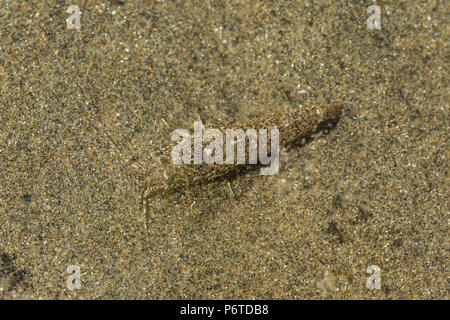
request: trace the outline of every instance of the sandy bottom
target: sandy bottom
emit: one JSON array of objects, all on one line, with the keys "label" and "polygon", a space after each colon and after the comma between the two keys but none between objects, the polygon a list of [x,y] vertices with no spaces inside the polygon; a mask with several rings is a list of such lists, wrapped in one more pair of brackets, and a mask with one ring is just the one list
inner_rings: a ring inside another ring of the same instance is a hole
[{"label": "sandy bottom", "polygon": [[[445,1],[382,1],[380,30],[368,30],[366,6],[359,1],[300,1],[296,2],[242,1],[129,1],[87,1],[81,8],[81,30],[68,30],[66,6],[52,1],[23,2],[12,1],[0,7],[0,232],[0,298],[63,299],[216,299],[220,298],[247,299],[353,299],[448,299],[449,207],[449,176],[448,33]],[[148,231],[139,198],[139,187],[143,181],[161,181],[154,173],[156,154],[169,143],[172,130],[191,127],[200,118],[207,127],[221,127],[273,111],[288,110],[332,101],[344,103],[344,112],[337,126],[302,146],[281,149],[281,169],[275,176],[262,176],[255,171],[167,195],[158,194],[150,199],[151,217]],[[80,267],[80,290],[68,290],[68,266]],[[380,289],[368,289],[368,266],[379,266]]]}]

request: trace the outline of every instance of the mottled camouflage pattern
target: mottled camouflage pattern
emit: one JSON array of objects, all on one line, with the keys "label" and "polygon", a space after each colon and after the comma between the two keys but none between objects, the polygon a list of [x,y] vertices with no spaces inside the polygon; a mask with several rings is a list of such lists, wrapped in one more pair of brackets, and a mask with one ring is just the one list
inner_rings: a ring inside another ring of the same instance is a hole
[{"label": "mottled camouflage pattern", "polygon": [[[324,106],[306,106],[292,111],[268,114],[264,116],[252,119],[235,125],[230,128],[219,128],[225,137],[225,133],[226,129],[242,128],[244,131],[250,128],[257,129],[268,129],[277,128],[279,131],[279,142],[280,146],[286,146],[298,142],[314,133],[323,123],[338,121],[342,110],[342,105],[326,105]],[[256,166],[247,164],[243,165],[217,164],[212,165],[206,164],[184,164],[176,165],[172,163],[171,156],[171,150],[174,145],[172,142],[162,153],[161,157],[158,160],[162,170],[159,174],[160,179],[151,178],[154,180],[147,182],[142,194],[143,200],[157,194],[168,194],[176,191],[236,174],[255,167]],[[246,146],[246,158],[248,161],[248,143]],[[270,140],[267,148],[270,150]],[[154,175],[158,177],[158,172]]]}]

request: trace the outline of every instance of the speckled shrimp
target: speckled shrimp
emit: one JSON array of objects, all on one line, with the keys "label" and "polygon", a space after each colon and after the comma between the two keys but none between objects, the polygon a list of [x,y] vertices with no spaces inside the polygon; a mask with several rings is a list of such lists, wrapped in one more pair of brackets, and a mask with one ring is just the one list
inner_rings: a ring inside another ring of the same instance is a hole
[{"label": "speckled shrimp", "polygon": [[[170,157],[171,149],[173,145],[169,145],[162,153],[159,160],[161,172],[155,174],[158,178],[146,183],[141,193],[141,199],[146,220],[146,228],[148,224],[149,206],[149,199],[154,196],[162,196],[197,185],[208,183],[250,169],[253,165],[221,164],[212,165],[204,164],[185,164],[177,165],[173,164]],[[330,105],[313,106],[305,106],[292,111],[276,113],[272,113],[237,124],[227,129],[243,129],[244,131],[250,128],[255,129],[266,129],[277,128],[279,131],[279,146],[287,146],[299,141],[310,136],[324,124],[338,121],[340,117],[342,109],[342,105],[338,104],[328,104]],[[226,128],[220,128],[221,133],[225,133]],[[248,148],[245,153],[248,155]]]}]

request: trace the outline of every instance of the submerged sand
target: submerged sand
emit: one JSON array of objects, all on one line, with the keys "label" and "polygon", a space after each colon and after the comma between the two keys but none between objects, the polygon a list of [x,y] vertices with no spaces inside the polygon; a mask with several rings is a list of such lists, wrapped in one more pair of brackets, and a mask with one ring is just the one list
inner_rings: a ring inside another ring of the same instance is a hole
[{"label": "submerged sand", "polygon": [[[123,1],[84,1],[80,31],[66,29],[67,5],[59,1],[31,2],[4,1],[0,7],[0,124],[0,298],[89,299],[245,299],[369,299],[448,299],[449,207],[448,8],[443,1],[381,1],[381,29],[367,30],[367,1],[279,1]],[[310,104],[321,104],[340,101],[346,106],[338,125],[304,145],[281,149],[279,174],[263,177],[256,171],[149,200],[152,212],[150,230],[145,230],[145,219],[139,199],[139,187],[145,180],[157,179],[152,169],[156,155],[170,140],[170,133],[177,128],[191,128],[194,120],[201,120],[207,127],[222,127],[273,111],[289,110]],[[82,281],[80,290],[67,290],[68,265],[80,266]],[[366,269],[371,265],[380,266],[381,290],[368,290]]]}]

